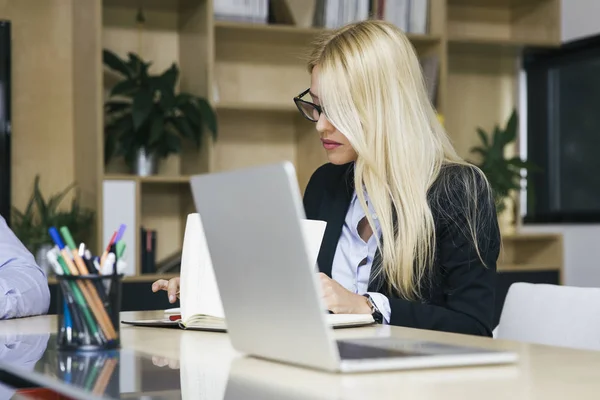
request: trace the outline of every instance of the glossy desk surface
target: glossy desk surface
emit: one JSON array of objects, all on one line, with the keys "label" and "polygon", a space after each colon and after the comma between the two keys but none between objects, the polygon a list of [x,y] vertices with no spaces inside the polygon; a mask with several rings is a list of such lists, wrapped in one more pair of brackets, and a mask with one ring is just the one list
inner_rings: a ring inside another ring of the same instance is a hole
[{"label": "glossy desk surface", "polygon": [[[449,343],[479,346],[495,349],[510,349],[518,352],[520,359],[516,365],[432,369],[428,370],[342,375],[315,371],[242,356],[233,350],[226,334],[173,329],[121,326],[122,350],[102,358],[70,360],[54,350],[55,315],[0,322],[0,339],[2,343],[0,354],[0,369],[16,371],[22,376],[27,370],[32,380],[80,398],[83,391],[70,391],[64,382],[60,383],[56,376],[65,377],[64,369],[69,363],[99,367],[79,376],[73,370],[68,378],[72,383],[88,387],[87,398],[202,399],[400,399],[522,399],[595,398],[600,395],[600,352],[586,351],[500,341],[491,339],[387,326],[335,330],[337,338],[384,336],[431,340]],[[162,312],[122,313],[122,320],[162,318]]]}]

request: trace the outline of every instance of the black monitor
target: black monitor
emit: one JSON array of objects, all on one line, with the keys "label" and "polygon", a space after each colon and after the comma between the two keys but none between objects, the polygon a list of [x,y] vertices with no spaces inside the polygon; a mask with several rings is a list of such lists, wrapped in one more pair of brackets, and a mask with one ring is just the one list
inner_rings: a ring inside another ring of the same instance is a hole
[{"label": "black monitor", "polygon": [[11,109],[10,105],[11,95],[11,27],[10,22],[0,20],[0,213],[10,226],[11,198]]}]

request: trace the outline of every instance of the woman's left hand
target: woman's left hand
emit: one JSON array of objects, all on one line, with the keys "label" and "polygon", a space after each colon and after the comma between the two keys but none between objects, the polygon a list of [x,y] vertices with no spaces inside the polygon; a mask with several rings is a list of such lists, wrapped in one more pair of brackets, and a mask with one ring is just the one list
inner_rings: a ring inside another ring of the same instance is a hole
[{"label": "woman's left hand", "polygon": [[319,273],[324,301],[329,311],[338,314],[371,314],[372,312],[366,297],[351,292],[346,289],[336,281],[330,278],[326,275],[322,273]]}]

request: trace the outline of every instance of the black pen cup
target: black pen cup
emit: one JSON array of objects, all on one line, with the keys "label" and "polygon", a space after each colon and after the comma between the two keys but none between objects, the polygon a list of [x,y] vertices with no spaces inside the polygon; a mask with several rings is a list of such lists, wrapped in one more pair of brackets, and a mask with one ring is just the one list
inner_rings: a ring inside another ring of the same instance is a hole
[{"label": "black pen cup", "polygon": [[59,350],[76,351],[92,351],[116,349],[120,348],[120,321],[119,316],[121,305],[123,275],[113,274],[109,275],[57,275],[58,287],[57,316],[58,321],[57,332],[57,346]]}]

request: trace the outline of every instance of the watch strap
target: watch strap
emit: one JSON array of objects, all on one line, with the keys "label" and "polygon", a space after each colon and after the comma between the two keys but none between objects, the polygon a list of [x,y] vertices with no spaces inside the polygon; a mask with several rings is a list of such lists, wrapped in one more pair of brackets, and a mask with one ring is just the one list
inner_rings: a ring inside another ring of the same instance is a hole
[{"label": "watch strap", "polygon": [[364,294],[364,297],[366,297],[372,312],[372,316],[375,322],[380,324],[383,323],[383,316],[382,314],[375,303],[372,298],[369,294]]}]

